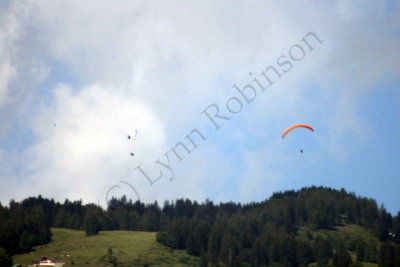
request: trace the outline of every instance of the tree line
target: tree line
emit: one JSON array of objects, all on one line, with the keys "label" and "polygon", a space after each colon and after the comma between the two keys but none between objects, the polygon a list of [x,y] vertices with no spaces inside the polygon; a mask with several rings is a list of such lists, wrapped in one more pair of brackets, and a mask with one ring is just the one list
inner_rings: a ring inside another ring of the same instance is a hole
[{"label": "tree line", "polygon": [[[278,192],[266,201],[243,205],[232,203],[216,204],[207,201],[194,209],[172,209],[175,213],[170,215],[165,211],[166,218],[157,235],[157,241],[169,247],[179,249],[185,249],[189,254],[199,256],[203,266],[216,266],[221,262],[229,266],[306,266],[310,263],[317,262],[319,267],[331,264],[335,266],[356,266],[361,262],[375,262],[382,266],[400,266],[400,213],[393,217],[383,206],[379,207],[374,200],[357,196],[344,190],[337,190],[321,187],[311,187],[295,191]],[[336,226],[342,226],[348,224],[355,224],[363,227],[366,231],[374,236],[374,240],[364,240],[358,237],[326,237],[315,234],[318,229],[334,231]],[[357,256],[355,263],[350,256],[349,251],[354,252]],[[303,229],[311,229],[305,234],[299,233]]]},{"label": "tree line", "polygon": [[[309,263],[317,261],[321,267],[329,262],[339,266],[348,266],[352,261],[347,251],[356,252],[358,261],[379,262],[381,266],[400,266],[399,244],[400,240],[400,213],[394,216],[387,212],[383,206],[379,207],[375,200],[357,196],[353,193],[322,187],[310,187],[295,191],[276,192],[268,199],[261,202],[244,204],[232,202],[216,204],[209,200],[201,203],[187,199],[180,199],[173,201],[165,201],[161,207],[157,202],[147,204],[139,201],[133,202],[125,197],[111,199],[106,210],[96,204],[84,204],[80,201],[71,201],[67,199],[62,203],[41,197],[30,197],[20,202],[11,201],[8,206],[0,206],[0,246],[10,254],[26,252],[34,246],[44,244],[51,240],[50,227],[55,227],[85,230],[87,235],[94,235],[103,230],[128,230],[157,231],[157,241],[174,249],[185,249],[189,254],[201,257],[199,263],[215,265],[222,263],[232,266],[261,266],[265,265],[288,266],[305,266]],[[300,236],[299,229],[327,229],[346,224],[354,224],[362,226],[381,242],[367,242],[363,240],[332,240],[313,235],[312,231]]]}]

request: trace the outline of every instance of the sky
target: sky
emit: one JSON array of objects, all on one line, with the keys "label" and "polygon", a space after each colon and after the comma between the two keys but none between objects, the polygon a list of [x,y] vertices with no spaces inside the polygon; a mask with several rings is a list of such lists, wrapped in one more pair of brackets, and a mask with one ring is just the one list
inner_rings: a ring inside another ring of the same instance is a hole
[{"label": "sky", "polygon": [[[0,201],[5,205],[12,199],[18,200],[39,195],[61,201],[67,198],[106,205],[107,199],[124,195],[146,202],[172,200],[183,197],[198,200],[248,202],[265,200],[275,192],[317,185],[350,191],[362,196],[375,199],[393,214],[400,210],[400,164],[398,156],[400,149],[400,1],[376,1],[366,4],[361,1],[300,1],[295,5],[289,1],[111,1],[93,0],[83,1],[1,0],[0,8]],[[311,124],[315,130],[295,129],[283,140],[280,135],[288,126],[299,123]],[[133,135],[136,129],[138,134],[134,140],[129,140],[126,135]]]}]

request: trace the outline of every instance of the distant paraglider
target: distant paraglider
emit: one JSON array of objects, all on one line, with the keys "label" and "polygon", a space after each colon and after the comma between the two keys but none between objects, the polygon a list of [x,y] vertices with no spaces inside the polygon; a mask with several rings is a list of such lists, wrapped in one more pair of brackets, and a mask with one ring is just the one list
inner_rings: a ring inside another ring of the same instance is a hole
[{"label": "distant paraglider", "polygon": [[135,134],[133,138],[128,134],[128,139],[131,140],[135,140],[137,135],[137,129],[135,129]]},{"label": "distant paraglider", "polygon": [[[137,129],[135,129],[135,133],[133,137],[130,137],[132,136],[128,134],[127,137],[128,139],[134,141],[136,139],[137,135]],[[129,154],[132,156],[136,155],[132,152]]]},{"label": "distant paraglider", "polygon": [[[305,124],[296,124],[291,126],[286,129],[285,130],[282,135],[282,139],[284,139],[287,134],[293,130],[297,128],[306,128],[312,131],[314,131],[314,128],[312,126]],[[302,153],[305,151],[302,149],[300,149],[300,153]]]},{"label": "distant paraglider", "polygon": [[303,124],[296,124],[294,125],[293,125],[289,127],[284,131],[282,135],[282,139],[285,138],[286,135],[293,130],[297,128],[306,128],[312,131],[314,131],[313,127],[309,126],[311,125]]}]

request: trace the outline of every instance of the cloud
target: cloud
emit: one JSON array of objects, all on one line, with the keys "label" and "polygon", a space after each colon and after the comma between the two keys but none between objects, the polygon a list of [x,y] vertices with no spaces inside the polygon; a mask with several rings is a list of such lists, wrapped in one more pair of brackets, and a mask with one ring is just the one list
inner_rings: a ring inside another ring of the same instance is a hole
[{"label": "cloud", "polygon": [[[158,156],[157,152],[165,150],[165,137],[162,124],[149,108],[130,97],[126,96],[116,89],[99,85],[94,85],[83,88],[76,92],[69,85],[59,85],[54,91],[54,99],[51,106],[43,106],[32,126],[37,141],[30,147],[25,156],[26,164],[27,178],[22,182],[18,196],[22,197],[27,194],[36,194],[40,192],[45,195],[56,197],[61,194],[77,198],[96,200],[97,194],[120,179],[130,176],[137,162],[136,158],[146,158]],[[132,133],[135,129],[139,129],[137,141],[128,140],[127,135]],[[130,152],[135,152],[135,157],[130,156]]]},{"label": "cloud", "polygon": [[3,62],[3,63],[0,67],[0,106],[2,106],[6,104],[9,92],[8,93],[8,88],[11,80],[16,76],[16,72],[15,68],[12,67],[9,62]]},{"label": "cloud", "polygon": [[16,75],[16,71],[15,67],[11,63],[11,58],[13,54],[13,44],[17,39],[19,35],[19,28],[14,16],[5,14],[0,14],[0,72],[0,109],[9,101],[9,88],[11,81]]},{"label": "cloud", "polygon": [[32,107],[41,95],[44,89],[38,89],[38,85],[46,78],[50,68],[46,64],[48,57],[45,51],[47,45],[41,35],[37,35],[37,23],[32,17],[34,10],[31,9],[31,5],[20,2],[7,2],[2,3],[0,14],[0,115],[2,113],[0,127],[0,140],[9,139],[10,131],[24,124],[31,119],[33,114]]}]

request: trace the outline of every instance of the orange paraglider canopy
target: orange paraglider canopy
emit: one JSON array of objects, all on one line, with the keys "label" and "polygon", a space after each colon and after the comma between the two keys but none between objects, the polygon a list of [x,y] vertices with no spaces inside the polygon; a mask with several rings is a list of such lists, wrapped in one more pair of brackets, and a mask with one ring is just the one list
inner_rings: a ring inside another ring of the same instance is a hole
[{"label": "orange paraglider canopy", "polygon": [[283,132],[282,137],[283,138],[291,131],[296,128],[302,127],[303,128],[308,128],[309,130],[314,131],[313,127],[309,126],[311,125],[301,124],[296,124],[294,125],[293,125],[289,127]]}]

